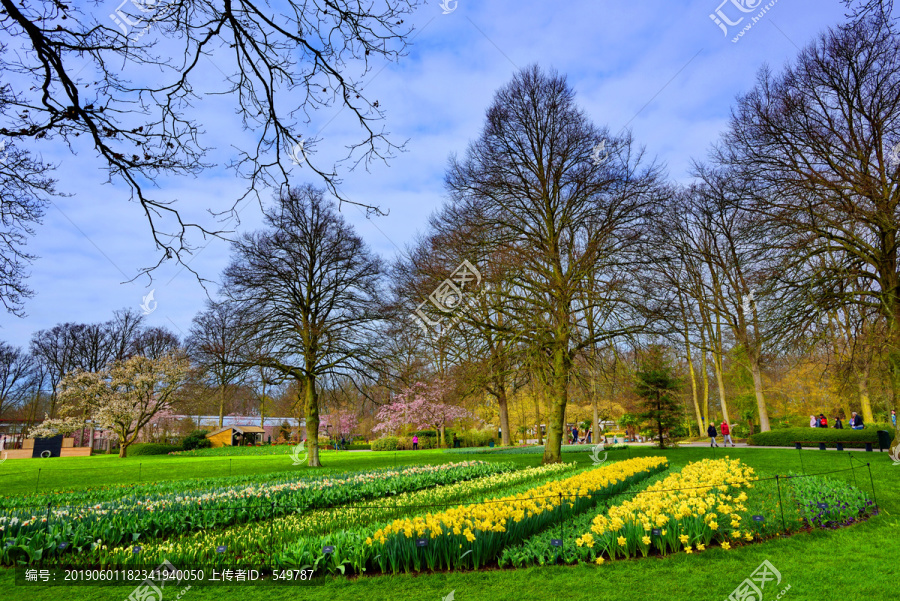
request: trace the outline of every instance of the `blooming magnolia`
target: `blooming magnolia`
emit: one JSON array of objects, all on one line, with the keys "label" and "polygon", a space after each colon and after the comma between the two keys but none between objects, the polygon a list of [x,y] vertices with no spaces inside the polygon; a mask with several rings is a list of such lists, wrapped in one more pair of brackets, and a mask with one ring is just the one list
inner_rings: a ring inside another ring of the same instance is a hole
[{"label": "blooming magnolia", "polygon": [[93,425],[112,431],[119,441],[121,458],[127,455],[127,447],[135,441],[141,429],[160,413],[169,409],[172,396],[186,380],[190,362],[184,357],[170,354],[154,359],[141,356],[134,356],[126,360],[113,362],[105,369],[97,372],[73,372],[64,377],[58,387],[58,403],[62,417],[57,419],[46,419],[41,426],[32,431],[33,436],[42,437],[51,436],[57,433],[69,433],[84,427],[86,419],[90,419]]}]

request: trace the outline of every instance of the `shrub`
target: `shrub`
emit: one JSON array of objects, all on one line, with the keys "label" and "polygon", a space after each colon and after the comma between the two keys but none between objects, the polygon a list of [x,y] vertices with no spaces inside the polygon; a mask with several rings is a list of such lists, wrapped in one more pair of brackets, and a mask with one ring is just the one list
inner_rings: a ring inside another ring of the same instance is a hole
[{"label": "shrub", "polygon": [[394,451],[398,450],[398,437],[388,436],[376,440],[371,443],[371,447],[373,451]]},{"label": "shrub", "polygon": [[[472,430],[465,431],[458,435],[462,442],[462,446],[467,447],[479,447],[488,446],[489,442],[496,439],[496,434],[494,430],[482,430],[470,429]],[[452,435],[448,440],[452,441]]]},{"label": "shrub", "polygon": [[211,447],[211,441],[205,437],[209,432],[206,430],[195,430],[186,436],[182,442],[182,450],[191,450]]},{"label": "shrub", "polygon": [[177,445],[153,443],[142,443],[130,446],[128,450],[128,456],[164,455],[174,451],[178,451],[183,448]]},{"label": "shrub", "polygon": [[845,444],[846,447],[863,448],[865,442],[877,443],[877,428],[866,427],[864,430],[811,428],[807,426],[806,428],[790,428],[774,430],[767,432],[756,433],[749,438],[749,444],[757,446],[776,446],[793,447],[796,440],[802,442],[804,447],[817,447],[819,442],[825,442],[827,447],[836,447],[835,441],[854,441],[853,444]]}]

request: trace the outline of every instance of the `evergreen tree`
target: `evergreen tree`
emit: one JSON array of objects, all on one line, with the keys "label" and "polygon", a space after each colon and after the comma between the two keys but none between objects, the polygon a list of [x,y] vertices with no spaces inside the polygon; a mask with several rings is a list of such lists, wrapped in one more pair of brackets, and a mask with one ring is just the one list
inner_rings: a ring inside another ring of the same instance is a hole
[{"label": "evergreen tree", "polygon": [[663,434],[680,423],[683,417],[683,408],[675,395],[680,388],[680,383],[664,353],[662,348],[654,347],[649,350],[636,375],[635,392],[642,400],[643,411],[637,415],[644,421],[654,423],[658,433],[660,448],[665,448]]}]

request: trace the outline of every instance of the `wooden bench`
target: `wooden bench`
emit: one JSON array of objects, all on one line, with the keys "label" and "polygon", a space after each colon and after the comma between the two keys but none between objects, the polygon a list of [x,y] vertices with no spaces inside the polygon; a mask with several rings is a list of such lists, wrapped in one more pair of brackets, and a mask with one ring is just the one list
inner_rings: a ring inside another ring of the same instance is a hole
[{"label": "wooden bench", "polygon": [[825,442],[817,441],[794,441],[795,447],[798,451],[802,449],[802,444],[818,444],[820,450],[826,450],[826,444],[831,443],[836,444],[836,451],[844,451],[844,444],[864,444],[866,452],[873,452],[873,442],[861,441],[829,441]]}]

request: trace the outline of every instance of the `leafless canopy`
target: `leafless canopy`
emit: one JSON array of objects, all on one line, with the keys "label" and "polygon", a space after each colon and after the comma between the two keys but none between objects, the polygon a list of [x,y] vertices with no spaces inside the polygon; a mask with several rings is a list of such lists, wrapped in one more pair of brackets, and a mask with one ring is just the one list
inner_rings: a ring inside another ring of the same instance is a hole
[{"label": "leafless canopy", "polygon": [[[275,6],[250,0],[182,0],[163,3],[154,0],[123,2],[109,15],[113,3],[87,8],[60,1],[0,0],[0,31],[8,44],[0,49],[0,72],[6,80],[0,89],[0,137],[38,148],[37,141],[63,141],[73,153],[93,149],[105,164],[109,180],[126,184],[143,211],[162,261],[174,257],[182,262],[191,251],[187,233],[222,234],[183,218],[174,199],[150,192],[154,182],[162,176],[196,175],[207,167],[203,125],[198,121],[202,98],[197,90],[212,68],[225,74],[222,88],[211,92],[234,98],[234,110],[256,140],[254,147],[240,148],[229,166],[249,183],[242,196],[208,210],[221,217],[235,214],[237,204],[262,186],[287,187],[289,172],[282,163],[292,147],[303,139],[307,151],[315,144],[315,135],[304,136],[312,111],[331,106],[356,117],[363,133],[362,140],[349,146],[345,160],[352,167],[389,158],[397,148],[378,124],[383,117],[377,100],[364,97],[361,79],[380,60],[394,60],[403,53],[410,30],[403,18],[417,6],[419,0],[394,0],[361,3],[344,0],[288,0]],[[27,164],[2,186],[19,185],[37,196],[49,182],[28,172]],[[338,193],[338,165],[319,167],[307,160],[306,164],[342,202],[352,202]],[[8,290],[0,300],[15,306],[28,290]],[[24,221],[36,218],[35,209]]]}]

